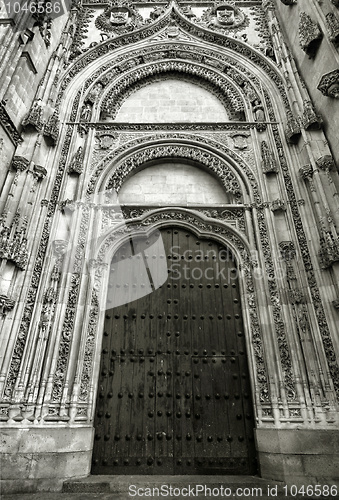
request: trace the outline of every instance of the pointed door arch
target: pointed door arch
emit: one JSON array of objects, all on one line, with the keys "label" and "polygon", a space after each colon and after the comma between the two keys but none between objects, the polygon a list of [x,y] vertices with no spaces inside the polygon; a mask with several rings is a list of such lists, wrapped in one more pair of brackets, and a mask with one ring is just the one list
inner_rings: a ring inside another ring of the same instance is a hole
[{"label": "pointed door arch", "polygon": [[[153,240],[161,235],[164,246],[162,254],[154,255],[150,252],[139,258],[142,265],[146,261],[147,273],[138,281],[139,269],[128,283],[124,265],[138,255],[135,244],[127,241],[117,251],[112,259],[104,330],[95,418],[95,432],[92,474],[252,474],[257,472],[253,434],[254,423],[237,268],[232,253],[214,240],[200,238],[187,229],[172,225],[150,235],[147,242],[152,248]],[[167,261],[168,275],[161,286],[155,278],[157,262],[162,266]],[[146,286],[147,275],[154,290],[135,300],[135,290]],[[111,308],[112,303],[121,304]]]}]

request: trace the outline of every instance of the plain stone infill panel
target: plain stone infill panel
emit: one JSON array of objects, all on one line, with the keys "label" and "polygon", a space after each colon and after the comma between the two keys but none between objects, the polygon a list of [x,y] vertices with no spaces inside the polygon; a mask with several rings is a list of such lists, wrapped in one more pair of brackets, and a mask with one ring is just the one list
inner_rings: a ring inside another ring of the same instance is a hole
[{"label": "plain stone infill panel", "polygon": [[169,122],[173,123],[178,122],[221,122],[228,121],[227,113],[223,105],[219,99],[207,90],[200,87],[192,83],[173,79],[169,79],[163,81],[155,82],[150,84],[146,87],[138,90],[129,97],[122,105],[116,118],[117,122],[137,122],[150,123]]},{"label": "plain stone infill panel", "polygon": [[16,480],[18,477],[27,479],[48,478],[57,478],[80,477],[89,474],[92,454],[92,452],[79,452],[67,453],[54,452],[50,453],[43,453],[7,454],[2,454],[0,458],[1,479],[7,479]]},{"label": "plain stone infill panel", "polygon": [[93,427],[44,428],[14,428],[2,429],[0,445],[0,455],[1,487],[3,492],[31,491],[42,489],[57,489],[63,481],[68,478],[87,476],[90,472],[92,455]]},{"label": "plain stone infill panel", "polygon": [[261,474],[263,478],[283,481],[287,484],[305,485],[312,484],[339,484],[339,431],[334,430],[302,429],[256,429],[256,441]]},{"label": "plain stone infill panel", "polygon": [[256,429],[256,435],[258,450],[265,452],[273,453],[313,455],[320,454],[331,454],[339,456],[339,430],[298,429]]},{"label": "plain stone infill panel", "polygon": [[57,450],[60,453],[65,452],[90,451],[92,448],[92,439],[93,427],[65,428],[42,428],[40,427],[35,429],[31,428],[2,428],[0,434],[0,453],[5,453],[9,454],[18,453],[49,453]]},{"label": "plain stone infill panel", "polygon": [[122,203],[175,203],[179,204],[196,203],[228,203],[228,196],[220,182],[204,169],[198,167],[177,162],[160,162],[159,164],[153,165],[143,169],[132,176],[124,183],[119,193],[119,202]]}]

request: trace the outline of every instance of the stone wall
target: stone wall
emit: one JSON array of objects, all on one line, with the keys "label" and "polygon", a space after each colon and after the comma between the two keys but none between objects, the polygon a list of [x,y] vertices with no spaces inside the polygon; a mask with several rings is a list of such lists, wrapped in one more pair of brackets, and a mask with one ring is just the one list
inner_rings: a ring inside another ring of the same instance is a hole
[{"label": "stone wall", "polygon": [[227,112],[217,97],[213,96],[210,92],[198,86],[191,83],[173,79],[165,80],[153,83],[144,88],[137,91],[123,103],[117,116],[116,121],[133,123],[134,122],[149,122],[153,123],[166,122],[227,122],[228,120]]},{"label": "stone wall", "polygon": [[[281,0],[277,0],[275,4],[281,27],[287,43],[296,62],[297,67],[306,85],[317,110],[321,115],[324,122],[324,130],[337,164],[339,164],[339,136],[337,132],[339,125],[339,100],[325,95],[317,88],[323,76],[339,68],[339,54],[338,50],[339,28],[339,9],[329,0],[321,2],[306,0],[299,0],[286,6]],[[337,24],[337,41],[331,40],[331,32],[329,28],[328,19],[329,13]],[[309,42],[313,43],[311,39],[317,36],[318,29],[320,40],[314,43],[314,51],[307,51],[307,47],[302,47]],[[314,33],[312,37],[312,30],[309,25],[302,29],[302,18],[305,14],[310,17],[305,18],[314,25]]]},{"label": "stone wall", "polygon": [[169,205],[187,205],[191,203],[195,205],[206,204],[219,204],[228,203],[227,195],[217,179],[213,178],[210,174],[199,168],[179,163],[174,161],[170,163],[161,163],[147,168],[137,173],[125,182],[119,193],[119,202],[122,204],[132,204],[161,205],[165,203]]}]

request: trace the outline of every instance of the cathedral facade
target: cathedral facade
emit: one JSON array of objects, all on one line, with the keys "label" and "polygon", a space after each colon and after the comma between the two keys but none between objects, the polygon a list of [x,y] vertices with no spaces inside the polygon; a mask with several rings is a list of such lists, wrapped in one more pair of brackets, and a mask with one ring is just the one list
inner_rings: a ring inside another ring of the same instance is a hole
[{"label": "cathedral facade", "polygon": [[79,3],[53,2],[32,3],[24,12],[17,2],[3,4],[1,12],[0,139],[1,171],[1,323],[0,380],[1,482],[7,491],[60,489],[65,479],[93,474],[248,474],[296,485],[331,484],[339,480],[339,236],[339,52],[339,0],[311,0],[159,1],[83,0]]}]

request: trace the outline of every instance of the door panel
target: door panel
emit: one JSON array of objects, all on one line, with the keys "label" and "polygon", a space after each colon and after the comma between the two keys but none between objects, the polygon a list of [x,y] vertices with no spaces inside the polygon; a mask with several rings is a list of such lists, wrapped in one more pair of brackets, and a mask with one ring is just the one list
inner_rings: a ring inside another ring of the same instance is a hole
[{"label": "door panel", "polygon": [[[254,424],[244,338],[237,270],[231,254],[215,242],[199,239],[191,233],[177,228],[167,228],[161,231],[165,252],[143,252],[143,244],[134,241],[125,244],[116,254],[112,262],[108,294],[95,422],[95,437],[92,472],[96,474],[247,474],[256,472],[253,432]],[[126,262],[135,262],[138,255],[142,255],[137,269],[129,273],[129,283],[123,270],[128,268]],[[162,275],[164,261],[168,267],[168,279],[161,287],[158,277]],[[155,291],[143,296],[143,290],[150,288]],[[111,309],[110,302],[120,305]],[[140,271],[145,262],[147,268]]]}]

